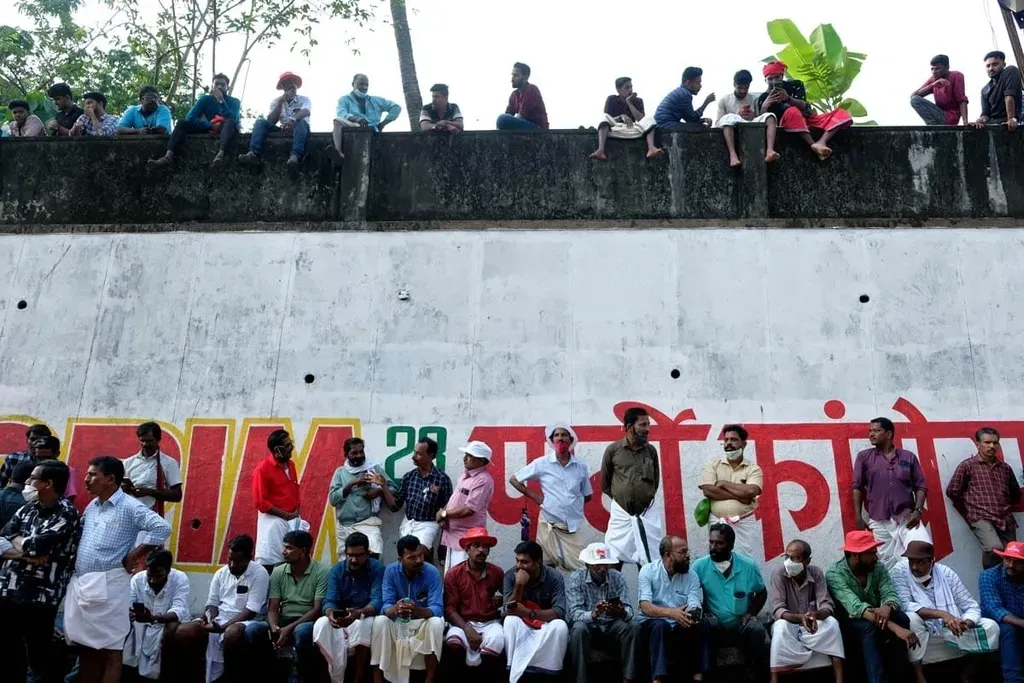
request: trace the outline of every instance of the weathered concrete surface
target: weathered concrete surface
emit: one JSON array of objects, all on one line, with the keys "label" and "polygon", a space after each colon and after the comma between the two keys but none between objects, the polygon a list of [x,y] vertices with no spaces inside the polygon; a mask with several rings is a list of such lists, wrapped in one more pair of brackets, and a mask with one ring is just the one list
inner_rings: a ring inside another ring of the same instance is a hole
[{"label": "weathered concrete surface", "polygon": [[[258,173],[232,163],[222,172],[210,173],[206,165],[215,152],[215,141],[200,136],[190,140],[175,169],[151,172],[144,162],[162,152],[164,140],[5,140],[0,143],[0,228],[12,233],[53,230],[45,226],[129,226],[149,230],[255,229],[261,225],[302,223],[307,230],[416,229],[429,224],[571,221],[664,222],[671,226],[722,224],[821,226],[917,225],[939,221],[1024,220],[1024,136],[1003,131],[909,128],[856,128],[834,137],[835,156],[821,163],[803,143],[780,134],[781,161],[764,167],[764,127],[748,126],[738,132],[744,167],[730,171],[720,130],[662,135],[666,158],[646,161],[643,141],[609,141],[610,161],[598,163],[587,158],[595,145],[594,131],[518,132],[469,132],[457,136],[403,133],[373,136],[360,130],[345,134],[346,166],[337,174],[322,152],[330,136],[313,134],[300,176],[292,181],[283,170],[290,143],[285,136],[270,137],[265,168]],[[246,147],[248,136],[240,136],[238,152]]]}]

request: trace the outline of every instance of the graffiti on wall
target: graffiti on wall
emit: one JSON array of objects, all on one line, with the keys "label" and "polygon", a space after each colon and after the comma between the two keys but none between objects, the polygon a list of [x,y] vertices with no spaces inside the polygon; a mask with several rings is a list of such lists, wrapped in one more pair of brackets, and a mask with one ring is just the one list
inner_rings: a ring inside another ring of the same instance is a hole
[{"label": "graffiti on wall", "polygon": [[[174,530],[170,543],[178,563],[190,571],[213,571],[226,560],[225,539],[240,533],[254,534],[256,518],[249,484],[253,468],[267,455],[266,440],[272,430],[283,428],[295,435],[290,418],[189,418],[182,427],[160,421],[164,434],[162,450],[182,464],[184,501],[169,508]],[[837,506],[844,530],[856,526],[852,499],[853,441],[865,439],[867,424],[843,420],[847,408],[837,399],[823,403],[824,421],[800,423],[746,423],[759,465],[765,474],[757,515],[762,525],[765,560],[783,553],[782,514],[787,513],[798,530],[807,531],[822,525]],[[628,407],[643,406],[653,418],[650,436],[660,451],[666,529],[686,537],[686,512],[697,504],[696,482],[683,482],[683,458],[698,455],[696,445],[721,436],[709,424],[699,422],[694,409],[685,409],[672,416],[651,406],[630,401],[615,404],[608,425],[573,425],[581,442],[602,446],[622,438],[622,418]],[[1024,421],[929,421],[912,402],[899,397],[891,407],[907,420],[897,423],[897,445],[913,440],[928,484],[926,522],[931,528],[939,558],[954,551],[934,441],[942,439],[971,439],[979,426],[995,426],[1005,440],[1024,438]],[[301,509],[317,542],[317,552],[335,556],[333,518],[326,499],[331,476],[341,462],[343,441],[362,432],[361,422],[357,418],[315,417],[294,456],[302,485]],[[511,496],[504,483],[512,473],[506,451],[509,445],[524,447],[527,463],[545,454],[545,438],[543,426],[473,426],[468,439],[486,441],[493,449],[492,473],[499,482],[488,513],[500,525],[517,525],[520,520],[523,496]],[[62,456],[82,480],[90,458],[105,454],[126,458],[139,450],[134,428],[145,418],[69,418],[63,433]],[[391,425],[384,434],[388,453],[382,460],[389,476],[395,477],[403,460],[411,457],[416,441],[428,436],[439,443],[438,467],[444,468],[450,445],[446,426]],[[776,459],[776,447],[784,442],[830,443],[832,468],[798,460]],[[24,448],[26,426],[43,421],[27,415],[0,416],[0,454]],[[601,532],[606,528],[609,515],[601,496],[594,496],[584,511],[589,524]],[[782,510],[779,490],[785,484],[794,484],[806,494],[802,508]],[[600,492],[600,472],[592,465],[594,490]],[[89,499],[82,485],[78,505],[83,508]],[[834,488],[824,472],[835,472]],[[530,506],[530,514],[536,522],[537,506]]]}]

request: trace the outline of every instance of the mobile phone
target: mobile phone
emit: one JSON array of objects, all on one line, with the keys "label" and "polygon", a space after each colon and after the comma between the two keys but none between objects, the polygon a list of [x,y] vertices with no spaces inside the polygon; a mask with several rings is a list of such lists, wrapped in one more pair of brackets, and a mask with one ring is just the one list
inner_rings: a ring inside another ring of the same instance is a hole
[{"label": "mobile phone", "polygon": [[616,606],[616,607],[620,605],[621,605],[621,600],[619,597],[615,596],[614,597],[610,597],[607,602],[611,605]]},{"label": "mobile phone", "polygon": [[784,90],[784,84],[780,82],[773,85],[772,88],[776,90]]},{"label": "mobile phone", "polygon": [[137,615],[144,613],[145,609],[145,604],[141,602],[135,602],[132,606],[133,612]]}]

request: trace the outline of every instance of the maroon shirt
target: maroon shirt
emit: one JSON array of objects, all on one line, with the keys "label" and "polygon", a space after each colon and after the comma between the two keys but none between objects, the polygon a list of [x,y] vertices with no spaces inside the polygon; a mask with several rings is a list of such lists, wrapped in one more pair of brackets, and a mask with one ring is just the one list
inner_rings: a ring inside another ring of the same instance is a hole
[{"label": "maroon shirt", "polygon": [[1004,462],[997,461],[989,465],[977,454],[960,463],[957,468],[946,489],[946,494],[957,507],[965,508],[967,521],[972,524],[978,521],[988,521],[1001,530],[1011,530],[1017,527],[1013,514],[1012,506],[1016,505],[1021,499],[1021,490],[1011,467]]},{"label": "maroon shirt", "polygon": [[853,488],[865,491],[865,506],[871,519],[877,521],[898,520],[915,508],[915,491],[927,489],[922,469],[915,454],[907,450],[897,448],[891,461],[879,448],[871,448],[858,453],[854,467]]},{"label": "maroon shirt", "polygon": [[486,563],[486,575],[482,577],[469,571],[469,564],[467,560],[457,565],[446,573],[444,579],[444,611],[446,619],[451,622],[451,614],[456,614],[466,621],[475,621],[484,622],[499,619],[499,610],[492,605],[492,597],[502,592],[504,575],[502,569],[490,563]]},{"label": "maroon shirt", "polygon": [[524,88],[514,90],[509,99],[508,106],[505,113],[509,115],[517,115],[535,124],[542,129],[549,129],[549,124],[545,105],[539,88],[532,84],[527,84]]},{"label": "maroon shirt", "polygon": [[[627,116],[634,119],[633,113],[624,101],[617,95],[612,95],[607,98],[604,110],[605,114],[614,118],[621,116]],[[644,104],[642,99],[634,96],[632,100],[633,105],[641,114],[645,114]]]},{"label": "maroon shirt", "polygon": [[[944,111],[946,125],[956,125],[960,118],[959,105],[969,101],[965,92],[965,82],[964,75],[960,72],[951,70],[945,80],[949,82],[949,87],[934,87],[932,92],[937,106]],[[933,76],[921,87],[926,87],[938,80]]]}]

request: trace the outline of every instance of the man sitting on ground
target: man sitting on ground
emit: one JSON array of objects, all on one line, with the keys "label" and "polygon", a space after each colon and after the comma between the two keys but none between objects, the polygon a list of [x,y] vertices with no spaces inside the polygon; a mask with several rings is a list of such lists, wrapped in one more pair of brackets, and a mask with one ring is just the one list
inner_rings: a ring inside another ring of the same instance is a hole
[{"label": "man sitting on ground", "polygon": [[1021,74],[1017,66],[1005,64],[1005,53],[997,50],[988,53],[985,58],[986,69],[990,79],[989,83],[984,87],[981,94],[982,104],[982,113],[978,120],[972,125],[979,128],[1005,125],[1011,133],[1017,130],[1019,120],[1024,113],[1022,109],[1022,93]]},{"label": "man sitting on ground", "polygon": [[566,599],[562,574],[543,564],[543,550],[536,542],[524,541],[515,547],[516,566],[505,573],[503,590],[506,617],[503,624],[509,672],[509,683],[517,683],[527,669],[550,674],[558,674],[562,669],[568,642],[568,628],[566,622]]},{"label": "man sitting on ground", "polygon": [[[949,56],[939,54],[931,60],[931,76],[926,83],[912,94],[910,104],[927,125],[958,125],[962,119],[964,125],[970,125],[968,114],[968,99],[965,92],[965,78],[961,72],[950,70]],[[929,95],[934,95],[935,102],[933,103],[925,99]]]},{"label": "man sitting on ground", "polygon": [[417,537],[404,535],[397,543],[398,560],[385,568],[382,590],[383,598],[383,615],[375,618],[373,626],[372,664],[376,667],[374,671],[375,683],[381,683],[385,679],[391,683],[408,683],[410,669],[426,669],[425,683],[434,683],[443,645],[444,623],[443,617],[444,611],[441,573],[434,565],[425,563],[424,548]]},{"label": "man sitting on ground", "polygon": [[657,147],[655,140],[655,117],[646,116],[643,100],[634,94],[631,77],[619,77],[615,82],[617,94],[609,96],[606,100],[603,117],[598,126],[598,148],[590,157],[601,160],[607,160],[605,147],[608,137],[620,139],[635,139],[646,136],[648,160],[664,155],[663,150]]},{"label": "man sitting on ground", "polygon": [[487,533],[486,528],[478,527],[469,530],[460,540],[461,547],[466,551],[468,559],[452,568],[444,575],[444,593],[445,615],[449,627],[445,645],[450,655],[463,659],[467,667],[481,667],[483,678],[499,677],[504,673],[501,669],[504,638],[500,610],[502,602],[503,570],[487,561],[490,550],[498,541]]},{"label": "man sitting on ground", "polygon": [[1002,564],[990,568],[981,573],[979,581],[982,614],[1000,625],[1000,640],[999,644],[1003,683],[1024,683],[1024,543],[1012,541],[1002,550],[995,549],[995,553],[1002,558]]},{"label": "man sitting on ground", "polygon": [[[821,160],[826,160],[832,153],[832,149],[826,144],[838,131],[853,125],[852,115],[842,109],[824,113],[815,113],[812,107],[806,100],[807,96],[803,83],[798,80],[785,81],[786,65],[780,61],[775,61],[762,68],[769,89],[758,98],[756,112],[760,114],[773,113],[778,118],[779,124],[786,132],[797,134],[806,142]],[[823,131],[821,138],[816,143],[810,133],[811,128]]]},{"label": "man sitting on ground", "polygon": [[538,87],[529,82],[531,70],[529,66],[523,63],[517,62],[513,67],[511,78],[511,83],[514,90],[510,96],[506,112],[498,116],[496,126],[498,130],[534,130],[538,129],[547,130],[549,126],[545,103]]},{"label": "man sitting on ground", "polygon": [[764,123],[766,127],[766,151],[765,162],[770,163],[778,159],[779,155],[775,148],[777,129],[776,116],[770,112],[755,114],[755,101],[749,91],[752,80],[752,74],[746,70],[740,70],[734,76],[734,92],[727,95],[719,101],[715,126],[722,128],[730,160],[730,166],[734,168],[741,166],[741,162],[737,152],[735,140],[735,126],[749,123]]},{"label": "man sitting on ground", "polygon": [[444,84],[436,84],[431,87],[431,102],[425,105],[421,111],[419,121],[421,130],[455,133],[461,132],[464,128],[463,116],[457,104],[448,102],[449,87]]},{"label": "man sitting on ground", "polygon": [[5,135],[12,137],[35,137],[44,135],[44,125],[37,115],[30,114],[30,104],[24,100],[13,100],[7,105],[13,119],[4,126]]},{"label": "man sitting on ground", "polygon": [[228,94],[230,80],[225,74],[218,74],[214,76],[211,92],[200,97],[183,120],[178,121],[171,135],[166,153],[162,158],[149,160],[148,164],[152,166],[169,166],[173,161],[174,157],[182,151],[187,134],[206,133],[219,136],[220,143],[218,151],[210,165],[217,166],[224,161],[227,151],[233,146],[240,118],[240,101]]},{"label": "man sitting on ground", "polygon": [[693,106],[693,98],[701,91],[703,70],[699,67],[689,66],[683,72],[681,86],[670,92],[659,105],[655,114],[655,120],[658,128],[666,130],[700,130],[712,124],[711,120],[703,117],[706,107],[716,100],[714,93],[710,93],[705,99],[704,103],[695,110]]},{"label": "man sitting on ground", "polygon": [[329,573],[327,593],[324,603],[324,615],[314,625],[313,639],[328,663],[332,681],[344,681],[349,657],[355,657],[355,681],[364,682],[370,661],[373,619],[380,613],[382,605],[382,584],[385,568],[381,562],[370,557],[369,542],[364,534],[356,531],[345,538],[345,559],[334,566]]},{"label": "man sitting on ground", "polygon": [[173,558],[169,551],[162,549],[150,551],[146,558],[146,569],[135,574],[131,581],[131,592],[133,629],[125,645],[123,665],[127,667],[137,668],[139,676],[145,679],[160,680],[162,669],[166,669],[163,680],[175,680],[165,673],[173,668],[173,654],[170,650],[177,627],[190,619],[189,602],[189,579],[184,572],[172,568]]},{"label": "man sitting on ground", "polygon": [[85,112],[76,122],[71,130],[70,135],[74,136],[78,135],[111,137],[117,134],[119,117],[106,113],[107,100],[104,94],[96,91],[84,93],[83,97],[85,105]]},{"label": "man sitting on ground", "polygon": [[169,107],[160,103],[159,93],[154,85],[144,85],[139,92],[139,104],[128,108],[122,115],[118,125],[118,135],[168,135],[172,129],[172,116]]},{"label": "man sitting on ground", "polygon": [[282,90],[283,94],[272,101],[267,117],[258,119],[254,125],[248,152],[239,156],[238,160],[244,164],[259,167],[262,163],[262,149],[268,133],[282,131],[292,136],[292,150],[287,162],[288,171],[295,172],[304,154],[309,131],[310,101],[306,96],[297,95],[297,89],[302,87],[302,77],[290,72],[285,72],[279,78],[276,90]]}]

